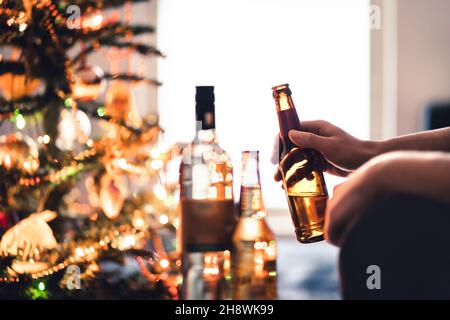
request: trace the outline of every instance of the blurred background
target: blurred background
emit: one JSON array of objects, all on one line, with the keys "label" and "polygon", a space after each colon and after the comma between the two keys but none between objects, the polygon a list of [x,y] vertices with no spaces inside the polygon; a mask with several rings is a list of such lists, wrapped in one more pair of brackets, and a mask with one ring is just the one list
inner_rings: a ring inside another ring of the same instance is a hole
[{"label": "blurred background", "polygon": [[[278,126],[270,88],[281,83],[290,83],[293,93],[293,97],[301,120],[324,119],[334,123],[362,139],[382,139],[448,124],[450,91],[450,0],[261,0],[231,1],[191,0],[164,0],[156,3],[157,44],[168,56],[158,61],[156,69],[159,78],[164,84],[155,95],[162,125],[166,129],[168,141],[188,141],[194,136],[194,86],[199,85],[214,85],[216,92],[217,131],[221,143],[236,161],[242,149],[260,149],[262,184],[266,205],[269,209],[269,220],[279,239],[279,297],[287,299],[310,298],[339,299],[339,289],[337,271],[337,249],[325,243],[302,245],[295,241],[286,202],[280,186],[273,181],[274,166],[269,161],[274,137]],[[329,191],[342,180],[327,175]]]},{"label": "blurred background", "polygon": [[[133,22],[156,26],[156,32],[136,37],[143,42],[153,44],[167,56],[163,59],[141,58],[126,59],[132,69],[162,82],[162,87],[133,86],[133,98],[142,116],[157,113],[165,132],[163,138],[166,144],[192,141],[195,129],[195,85],[215,85],[217,134],[220,143],[234,160],[235,176],[239,177],[241,150],[260,149],[262,187],[270,225],[278,240],[279,299],[339,299],[338,249],[323,242],[303,246],[296,241],[284,193],[279,184],[272,179],[276,168],[270,161],[274,139],[279,130],[271,87],[289,82],[300,120],[326,119],[361,139],[385,139],[398,135],[450,125],[450,0],[170,0],[154,0],[133,5],[130,10]],[[109,61],[105,54],[97,53],[88,62],[108,71]],[[344,179],[326,175],[329,192]],[[0,134],[14,130],[16,124],[6,123],[1,127]],[[236,200],[239,192],[239,179],[235,179]],[[178,169],[175,165],[171,175],[177,180]]]}]

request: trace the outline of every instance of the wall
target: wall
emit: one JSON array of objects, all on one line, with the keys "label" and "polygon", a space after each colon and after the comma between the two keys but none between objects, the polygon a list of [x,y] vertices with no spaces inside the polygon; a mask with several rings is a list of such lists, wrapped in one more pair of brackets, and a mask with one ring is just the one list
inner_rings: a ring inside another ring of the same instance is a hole
[{"label": "wall", "polygon": [[[157,112],[157,88],[146,84],[135,84],[137,85],[132,85],[133,95],[139,111],[142,116]],[[151,0],[153,1],[132,4],[132,24],[142,24],[156,27],[157,21],[157,0]],[[145,57],[144,60],[145,75],[150,78],[155,78],[157,75],[157,58],[153,57]],[[109,62],[105,59],[107,52],[107,48],[99,54],[95,54],[88,60],[91,62],[99,66],[104,70],[109,70]],[[156,45],[156,32],[154,33],[135,37],[135,40],[147,44]],[[142,67],[141,62],[142,60],[138,54],[133,54],[131,63],[133,72],[138,73],[138,69]],[[121,62],[121,71],[124,72],[127,70],[127,65],[128,61],[126,59]],[[121,10],[121,17],[124,16],[123,10]]]},{"label": "wall", "polygon": [[371,138],[376,139],[382,139],[397,135],[410,133],[421,130],[423,126],[423,115],[426,105],[434,101],[450,100],[450,1],[446,0],[372,0],[372,4],[379,6],[382,10],[382,30],[371,30]]},{"label": "wall", "polygon": [[422,129],[422,116],[425,105],[431,101],[445,99],[450,100],[450,0],[399,0],[397,9],[398,17],[398,103],[397,131],[399,135],[416,131]]}]

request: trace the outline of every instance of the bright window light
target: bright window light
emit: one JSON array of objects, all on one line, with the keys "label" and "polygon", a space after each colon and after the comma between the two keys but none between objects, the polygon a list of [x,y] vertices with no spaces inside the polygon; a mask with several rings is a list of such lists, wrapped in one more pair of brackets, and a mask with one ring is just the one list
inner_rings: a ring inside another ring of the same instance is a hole
[{"label": "bright window light", "polygon": [[[369,0],[353,0],[164,0],[159,2],[158,15],[158,45],[168,56],[158,64],[158,78],[164,83],[158,94],[161,125],[165,128],[168,142],[192,140],[195,131],[194,98],[196,85],[214,85],[216,96],[216,120],[218,136],[221,144],[230,154],[235,164],[235,177],[239,177],[241,150],[259,149],[261,158],[261,177],[266,206],[270,208],[287,208],[284,192],[273,180],[275,167],[269,162],[273,143],[278,126],[274,103],[271,94],[271,86],[289,82],[293,93],[293,98],[301,120],[325,119],[342,127],[357,137],[368,138],[369,134]],[[327,176],[327,183],[331,192],[338,179]],[[237,188],[240,179],[236,179]]]}]

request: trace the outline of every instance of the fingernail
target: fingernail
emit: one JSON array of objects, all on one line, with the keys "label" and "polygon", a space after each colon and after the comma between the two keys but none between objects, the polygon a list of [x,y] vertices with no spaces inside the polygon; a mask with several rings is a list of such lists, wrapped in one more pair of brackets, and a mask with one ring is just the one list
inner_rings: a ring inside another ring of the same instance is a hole
[{"label": "fingernail", "polygon": [[288,134],[289,138],[291,139],[295,139],[299,134],[299,132],[295,130],[290,130]]}]

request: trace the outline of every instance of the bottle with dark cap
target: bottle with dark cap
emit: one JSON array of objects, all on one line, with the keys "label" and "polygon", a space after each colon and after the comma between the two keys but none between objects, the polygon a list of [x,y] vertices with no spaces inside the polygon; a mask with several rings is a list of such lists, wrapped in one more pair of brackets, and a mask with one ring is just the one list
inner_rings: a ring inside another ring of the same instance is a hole
[{"label": "bottle with dark cap", "polygon": [[196,97],[195,95],[196,103],[196,121],[201,123],[201,129],[206,130],[215,129],[215,105],[214,86],[197,86],[196,89]]},{"label": "bottle with dark cap", "polygon": [[215,130],[214,86],[202,86],[196,88],[196,134],[193,142],[183,150],[183,157],[180,169],[180,232],[183,272],[182,299],[215,299],[224,298],[227,290],[227,275],[230,271],[230,251],[232,244],[232,235],[237,219],[233,199],[233,169],[230,159],[224,150],[218,145]]}]

